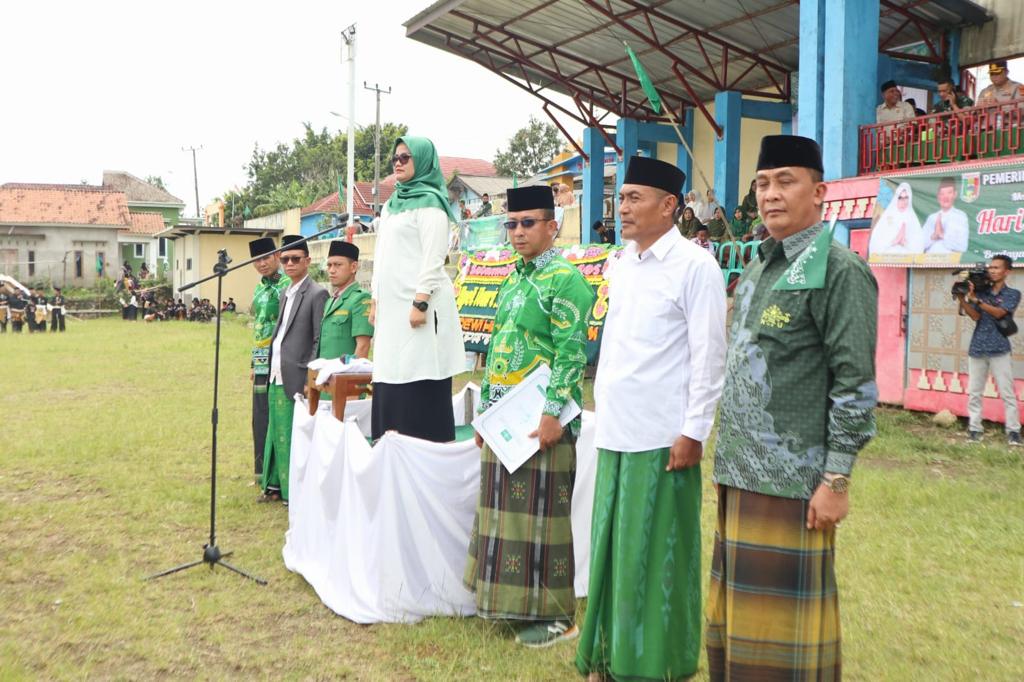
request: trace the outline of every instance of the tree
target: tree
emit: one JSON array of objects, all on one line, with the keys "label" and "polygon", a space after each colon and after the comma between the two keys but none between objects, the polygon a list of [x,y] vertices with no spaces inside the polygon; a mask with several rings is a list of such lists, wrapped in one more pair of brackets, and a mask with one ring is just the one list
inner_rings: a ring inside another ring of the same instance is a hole
[{"label": "tree", "polygon": [[520,177],[529,177],[548,165],[553,157],[563,150],[560,132],[554,125],[542,122],[531,115],[528,125],[515,133],[509,140],[505,152],[498,148],[494,160],[494,164],[499,174],[506,176],[516,175]]},{"label": "tree", "polygon": [[161,176],[153,175],[149,175],[145,177],[145,182],[154,186],[162,190],[166,191],[166,187],[164,182]]},{"label": "tree", "polygon": [[[325,127],[318,132],[305,122],[303,135],[293,140],[291,144],[279,143],[272,149],[264,149],[256,144],[246,167],[248,182],[241,190],[228,191],[221,197],[226,206],[226,217],[229,224],[240,224],[244,218],[265,215],[289,208],[302,207],[337,190],[339,176],[345,178],[347,166],[347,134],[342,132],[332,134]],[[357,129],[355,141],[355,177],[361,181],[373,181],[374,126]],[[386,176],[390,171],[390,164],[382,158],[388,156],[397,138],[407,133],[408,127],[402,124],[386,123],[381,125],[381,176]]]}]

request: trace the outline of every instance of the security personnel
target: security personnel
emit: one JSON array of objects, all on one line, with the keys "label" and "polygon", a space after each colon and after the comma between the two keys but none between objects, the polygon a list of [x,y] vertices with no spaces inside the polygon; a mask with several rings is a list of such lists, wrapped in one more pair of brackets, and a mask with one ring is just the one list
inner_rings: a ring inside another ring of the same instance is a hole
[{"label": "security personnel", "polygon": [[64,333],[65,329],[65,313],[64,309],[65,301],[60,288],[54,286],[54,296],[50,298],[51,320],[50,332],[55,332],[59,331]]},{"label": "security personnel", "polygon": [[359,248],[354,244],[341,240],[333,240],[330,245],[326,266],[328,275],[334,294],[326,303],[318,348],[320,357],[330,359],[350,356],[368,358],[373,327],[369,320],[370,295],[355,282],[359,266]]}]

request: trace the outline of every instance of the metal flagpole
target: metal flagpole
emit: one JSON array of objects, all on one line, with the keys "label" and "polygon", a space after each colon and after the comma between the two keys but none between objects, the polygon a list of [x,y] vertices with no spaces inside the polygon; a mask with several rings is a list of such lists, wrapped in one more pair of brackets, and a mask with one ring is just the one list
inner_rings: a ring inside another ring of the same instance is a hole
[{"label": "metal flagpole", "polygon": [[355,151],[354,147],[355,127],[355,67],[356,45],[356,25],[353,24],[342,32],[343,43],[348,47],[348,78],[349,84],[347,155],[346,212],[349,216],[353,216],[354,210],[354,161]]}]

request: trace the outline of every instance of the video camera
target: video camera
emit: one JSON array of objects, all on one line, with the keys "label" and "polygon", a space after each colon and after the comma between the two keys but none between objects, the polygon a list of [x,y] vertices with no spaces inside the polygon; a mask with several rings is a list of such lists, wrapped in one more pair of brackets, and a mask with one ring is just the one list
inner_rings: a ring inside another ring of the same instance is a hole
[{"label": "video camera", "polygon": [[961,295],[966,296],[969,292],[969,283],[973,283],[975,295],[983,293],[990,289],[993,283],[989,278],[986,265],[981,264],[970,267],[972,268],[954,271],[953,275],[956,279],[951,288],[951,295],[954,299]]}]

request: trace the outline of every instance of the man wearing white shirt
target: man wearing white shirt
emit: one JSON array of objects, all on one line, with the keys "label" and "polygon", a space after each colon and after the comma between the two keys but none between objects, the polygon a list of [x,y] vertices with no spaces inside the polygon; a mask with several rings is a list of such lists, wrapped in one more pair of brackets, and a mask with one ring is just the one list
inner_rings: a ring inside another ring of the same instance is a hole
[{"label": "man wearing white shirt", "polygon": [[619,195],[623,237],[632,241],[608,271],[610,308],[604,329],[595,389],[597,424],[595,438],[599,459],[595,490],[588,607],[576,659],[579,672],[597,677],[675,679],[693,675],[697,668],[701,638],[700,534],[701,476],[699,466],[723,384],[726,343],[725,334],[726,300],[723,274],[711,254],[673,230],[672,217],[685,176],[677,167],[654,159],[632,157]]},{"label": "man wearing white shirt", "polygon": [[967,250],[969,235],[969,223],[966,213],[954,206],[957,195],[956,180],[950,176],[940,179],[937,195],[940,210],[928,216],[923,227],[925,242],[925,252],[930,254],[961,253]]},{"label": "man wearing white shirt", "polygon": [[269,363],[268,395],[269,415],[261,488],[265,492],[259,501],[288,500],[288,481],[292,424],[295,394],[302,394],[305,385],[308,362],[316,358],[327,291],[308,277],[310,259],[307,245],[301,236],[287,234],[282,241],[282,247],[295,245],[280,252],[280,261],[286,274],[293,282],[282,295],[281,312],[274,331]]},{"label": "man wearing white shirt", "polygon": [[695,215],[702,224],[706,224],[712,220],[715,215],[715,211],[719,206],[713,189],[706,190],[706,200],[698,203],[695,209]]}]

